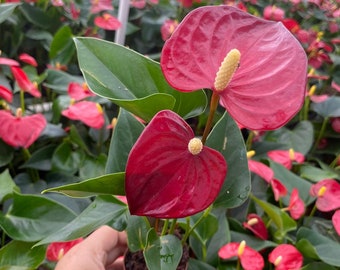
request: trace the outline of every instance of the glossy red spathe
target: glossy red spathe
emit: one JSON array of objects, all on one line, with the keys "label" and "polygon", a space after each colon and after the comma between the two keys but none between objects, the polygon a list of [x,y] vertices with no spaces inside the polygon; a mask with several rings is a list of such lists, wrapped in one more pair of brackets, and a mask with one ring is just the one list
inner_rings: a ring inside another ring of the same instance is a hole
[{"label": "glossy red spathe", "polygon": [[282,244],[273,249],[274,250],[269,254],[268,258],[269,262],[273,263],[275,267],[275,270],[297,270],[301,269],[303,262],[303,257],[301,253],[292,245],[288,244]]},{"label": "glossy red spathe", "polygon": [[236,49],[241,53],[240,65],[234,74],[229,84],[224,90],[219,92],[221,105],[226,108],[233,118],[243,126],[253,130],[271,130],[282,126],[290,120],[300,109],[304,101],[307,67],[307,58],[303,48],[291,33],[281,23],[261,19],[233,7],[227,6],[206,6],[194,10],[187,15],[164,45],[161,57],[161,67],[165,77],[171,86],[180,91],[189,92],[204,88],[214,89],[214,85],[216,74],[224,58],[231,50]]},{"label": "glossy red spathe", "polygon": [[217,151],[208,147],[204,146],[200,153],[195,155],[189,152],[188,147],[189,141],[194,138],[194,134],[190,126],[174,112],[168,110],[164,110],[155,115],[136,142],[129,155],[126,168],[125,190],[128,203],[131,214],[135,215],[150,216],[160,218],[178,218],[192,215],[205,209],[214,201],[218,194],[225,179],[227,167],[224,157]]}]

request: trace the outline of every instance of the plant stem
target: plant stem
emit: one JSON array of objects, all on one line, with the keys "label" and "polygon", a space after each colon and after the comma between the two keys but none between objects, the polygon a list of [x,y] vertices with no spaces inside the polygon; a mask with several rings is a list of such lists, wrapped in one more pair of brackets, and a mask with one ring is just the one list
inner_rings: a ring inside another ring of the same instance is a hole
[{"label": "plant stem", "polygon": [[[28,168],[28,172],[33,182],[35,182],[39,181],[40,178],[39,175],[38,171],[35,169],[30,168],[29,170]],[[32,156],[31,155],[28,149],[24,148],[22,148],[24,159],[25,157],[25,161],[30,160],[28,159]]]},{"label": "plant stem", "polygon": [[169,230],[169,234],[173,234],[175,230],[177,222],[177,218],[176,218],[172,220],[172,223]]},{"label": "plant stem", "polygon": [[165,219],[162,230],[161,234],[162,236],[166,234],[168,227],[169,223],[169,219]]},{"label": "plant stem", "polygon": [[25,94],[23,90],[20,90],[20,104],[22,112],[22,115],[26,114],[25,113],[25,103],[24,94]]},{"label": "plant stem", "polygon": [[325,117],[322,124],[319,134],[317,138],[313,147],[313,151],[315,151],[317,148],[319,144],[319,143],[323,136],[329,119],[328,117]]},{"label": "plant stem", "polygon": [[205,128],[201,140],[204,145],[205,143],[212,126],[215,113],[218,106],[219,100],[219,96],[214,90],[211,99],[209,113]]},{"label": "plant stem", "polygon": [[[202,221],[208,216],[212,208],[212,205],[210,205],[204,212],[200,218],[196,221],[194,225],[190,228],[190,219],[188,219],[187,220],[187,229],[184,236],[183,236],[182,240],[182,244],[184,244],[189,236],[192,232],[200,223]],[[189,223],[188,221],[189,220]]]}]

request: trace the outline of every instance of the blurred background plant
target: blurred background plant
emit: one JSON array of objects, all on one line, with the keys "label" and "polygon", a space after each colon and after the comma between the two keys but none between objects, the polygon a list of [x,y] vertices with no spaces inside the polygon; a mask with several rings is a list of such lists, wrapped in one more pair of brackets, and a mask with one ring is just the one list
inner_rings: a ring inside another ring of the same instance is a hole
[{"label": "blurred background plant", "polygon": [[[125,230],[129,216],[126,205],[113,196],[87,194],[89,187],[79,190],[63,191],[70,197],[55,193],[40,194],[45,190],[103,176],[114,172],[113,168],[125,169],[124,157],[113,157],[108,154],[119,146],[110,139],[120,118],[121,126],[116,129],[116,135],[125,148],[133,144],[142,130],[141,123],[120,107],[125,102],[118,98],[109,100],[104,93],[95,96],[89,89],[79,65],[78,56],[85,54],[80,49],[81,39],[75,42],[74,37],[93,37],[112,43],[123,22],[118,21],[119,0],[64,1],[29,0],[23,1],[0,1],[0,100],[1,104],[0,117],[0,224],[1,232],[0,269],[10,269],[20,265],[22,269],[53,269],[55,263],[45,258],[48,243],[83,237],[102,224],[108,224],[118,230]],[[270,269],[270,262],[280,270],[278,257],[285,258],[285,252],[273,248],[286,244],[293,246],[297,263],[296,269],[335,269],[340,266],[339,229],[340,173],[340,70],[339,1],[260,1],[203,1],[130,0],[126,29],[125,46],[158,62],[165,39],[169,38],[181,20],[193,9],[207,5],[231,5],[268,20],[281,21],[299,41],[305,50],[309,61],[308,81],[304,106],[292,121],[278,130],[263,132],[241,129],[248,154],[252,188],[232,208],[215,210],[189,240],[195,259],[190,260],[189,269],[236,269],[238,263],[223,260],[237,255],[226,254],[221,247],[230,242],[238,249],[242,242],[269,258],[264,265]],[[190,124],[199,135],[206,123],[207,114],[203,112],[206,102],[202,96],[193,98],[195,102],[187,113]],[[125,175],[115,174],[114,181],[121,184]],[[220,110],[216,122],[224,116]],[[122,65],[123,61],[106,65]],[[127,123],[132,123],[128,133]],[[256,228],[262,221],[264,226]],[[116,194],[125,192],[117,189]]]}]

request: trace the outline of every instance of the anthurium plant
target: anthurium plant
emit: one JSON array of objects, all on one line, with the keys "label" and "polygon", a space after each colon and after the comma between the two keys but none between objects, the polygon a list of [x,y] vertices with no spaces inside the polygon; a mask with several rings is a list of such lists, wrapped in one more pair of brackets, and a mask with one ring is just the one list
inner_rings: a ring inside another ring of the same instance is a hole
[{"label": "anthurium plant", "polygon": [[[119,231],[127,231],[128,254],[139,254],[144,264],[143,269],[157,270],[186,269],[243,269],[247,270],[276,269],[338,269],[340,265],[340,147],[339,143],[340,121],[339,25],[340,9],[334,1],[294,1],[271,3],[264,1],[129,1],[127,21],[120,21],[118,12],[124,1],[99,1],[29,1],[0,4],[0,98],[0,230],[1,234],[0,269],[52,269],[65,253],[102,225],[108,225]],[[125,43],[113,42],[123,27]]]}]

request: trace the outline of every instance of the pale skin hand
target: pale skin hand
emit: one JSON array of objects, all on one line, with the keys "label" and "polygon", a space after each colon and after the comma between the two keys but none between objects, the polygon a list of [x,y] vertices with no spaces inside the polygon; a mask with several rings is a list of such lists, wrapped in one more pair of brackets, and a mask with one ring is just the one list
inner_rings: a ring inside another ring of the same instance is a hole
[{"label": "pale skin hand", "polygon": [[108,226],[102,226],[91,234],[83,241],[75,246],[65,254],[56,266],[55,270],[124,270],[122,258],[118,258],[123,255],[127,247],[126,238],[126,233],[116,231]]}]

